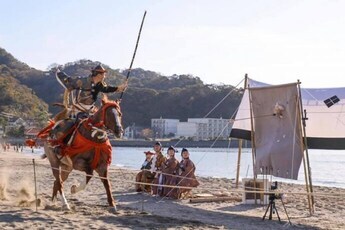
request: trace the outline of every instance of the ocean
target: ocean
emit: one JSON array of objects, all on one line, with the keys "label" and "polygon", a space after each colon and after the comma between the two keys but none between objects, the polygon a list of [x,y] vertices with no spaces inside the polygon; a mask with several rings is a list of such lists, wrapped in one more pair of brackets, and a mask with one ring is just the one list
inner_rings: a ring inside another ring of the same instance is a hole
[{"label": "ocean", "polygon": [[[196,166],[196,175],[206,177],[234,179],[236,177],[238,149],[234,148],[188,148],[190,153],[190,157]],[[313,185],[336,187],[345,188],[345,150],[309,150],[309,156],[312,175],[312,179]],[[123,147],[113,147],[113,154],[112,165],[132,169],[139,169],[145,158],[144,151],[153,150],[149,148]],[[251,149],[243,148],[242,152],[240,172],[240,178],[250,178],[253,174]],[[299,172],[298,181],[272,177],[279,182],[286,182],[304,184],[304,176],[303,161],[302,163]],[[32,154],[30,149],[24,148],[24,154]],[[35,149],[35,154],[42,154],[43,149]],[[180,152],[175,154],[180,161]],[[179,151],[182,149],[178,148]]]}]

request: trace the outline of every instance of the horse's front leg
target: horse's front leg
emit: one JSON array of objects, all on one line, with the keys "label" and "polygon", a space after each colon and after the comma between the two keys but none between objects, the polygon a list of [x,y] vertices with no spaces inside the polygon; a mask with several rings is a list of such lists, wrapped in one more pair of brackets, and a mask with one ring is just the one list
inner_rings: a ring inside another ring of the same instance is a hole
[{"label": "horse's front leg", "polygon": [[101,180],[105,188],[107,196],[108,203],[111,208],[111,211],[115,213],[117,212],[116,204],[115,203],[114,199],[112,195],[111,186],[108,177],[108,167],[106,167],[106,169],[99,171],[98,172],[99,176],[102,177]]},{"label": "horse's front leg", "polygon": [[63,181],[67,179],[69,172],[68,173],[64,173],[62,170],[61,175],[62,176],[58,175],[55,177],[56,179],[54,182],[53,193],[52,197],[52,201],[55,202],[57,196],[57,192],[59,192],[61,196],[62,200],[61,198],[62,204],[62,208],[65,209],[70,210],[70,207],[64,194],[63,189]]},{"label": "horse's front leg", "polygon": [[86,174],[86,179],[80,183],[78,184],[80,185],[75,185],[75,184],[71,186],[71,193],[74,194],[83,190],[84,190],[89,182],[93,175],[93,171],[90,167],[89,169],[85,170]]},{"label": "horse's front leg", "polygon": [[63,182],[67,179],[69,175],[72,170],[72,166],[71,165],[67,165],[63,164],[61,166],[61,174],[60,187],[59,191],[62,199],[62,208],[68,210],[70,210],[70,207],[64,194],[63,189]]}]

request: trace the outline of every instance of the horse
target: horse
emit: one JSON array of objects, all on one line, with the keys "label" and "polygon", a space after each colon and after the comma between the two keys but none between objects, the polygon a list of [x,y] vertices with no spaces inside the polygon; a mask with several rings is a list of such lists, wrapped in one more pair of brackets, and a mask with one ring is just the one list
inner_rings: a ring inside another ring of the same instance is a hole
[{"label": "horse", "polygon": [[[115,137],[121,138],[123,133],[122,123],[122,115],[119,102],[113,101],[108,101],[106,98],[102,100],[102,106],[93,115],[78,122],[68,119],[57,122],[49,131],[47,140],[45,141],[44,148],[45,153],[43,157],[47,157],[50,163],[55,180],[53,187],[52,201],[54,202],[59,191],[62,198],[62,205],[63,209],[71,209],[63,192],[63,184],[73,169],[86,172],[86,181],[79,186],[73,185],[71,188],[71,194],[76,193],[84,189],[92,177],[95,170],[100,177],[106,190],[107,198],[111,211],[116,212],[116,206],[111,189],[111,185],[108,179],[108,167],[111,162],[112,147],[107,136],[107,130],[111,130]],[[73,130],[66,135],[59,135],[63,132],[56,131],[66,128]],[[56,153],[56,146],[59,146],[60,152]]]}]

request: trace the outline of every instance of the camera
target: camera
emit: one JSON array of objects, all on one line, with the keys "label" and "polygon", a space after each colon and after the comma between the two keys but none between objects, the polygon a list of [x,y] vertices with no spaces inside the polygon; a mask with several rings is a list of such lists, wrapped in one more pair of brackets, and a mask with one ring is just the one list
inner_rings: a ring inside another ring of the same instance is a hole
[{"label": "camera", "polygon": [[[283,194],[277,193],[273,194],[271,194],[269,195],[269,199],[272,201],[276,199],[280,199],[282,197],[281,195]],[[272,185],[271,183],[271,190],[274,190],[278,189],[278,183],[276,180],[275,183],[274,181]]]},{"label": "camera", "polygon": [[278,189],[278,183],[276,180],[275,183],[274,181],[272,185],[271,183],[271,190],[275,190]]},{"label": "camera", "polygon": [[[276,213],[277,216],[279,221],[280,221],[280,217],[279,216],[278,211],[276,208],[275,200],[277,199],[281,200],[283,206],[286,214],[289,220],[290,226],[291,224],[290,219],[287,213],[286,209],[284,205],[283,199],[284,195],[283,193],[279,193],[279,191],[274,191],[278,189],[278,182],[276,181],[272,183],[270,187],[271,191],[269,194],[269,203],[267,207],[266,211],[262,219],[264,220],[269,210],[269,220],[272,220],[272,214],[275,213]],[[273,190],[274,192],[272,192]]]}]

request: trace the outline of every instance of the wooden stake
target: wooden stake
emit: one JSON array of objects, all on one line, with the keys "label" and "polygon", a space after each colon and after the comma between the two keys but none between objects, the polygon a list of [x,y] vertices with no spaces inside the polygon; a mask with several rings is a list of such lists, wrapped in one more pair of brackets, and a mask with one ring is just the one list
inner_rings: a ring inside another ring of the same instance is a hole
[{"label": "wooden stake", "polygon": [[236,181],[236,188],[238,188],[239,181],[240,167],[241,158],[242,146],[242,139],[239,139],[238,142],[238,157],[237,166]]},{"label": "wooden stake", "polygon": [[35,163],[35,159],[32,159],[33,161],[34,177],[35,189],[35,201],[36,211],[37,213],[37,207],[38,209],[37,204],[37,200],[38,202],[37,197],[37,185],[36,174]]},{"label": "wooden stake", "polygon": [[314,212],[314,200],[312,182],[310,166],[309,161],[308,147],[307,143],[306,128],[306,121],[305,123],[306,117],[306,111],[304,111],[305,113],[303,117],[303,106],[302,102],[300,85],[300,81],[298,80],[299,99],[300,109],[300,113],[299,113],[302,118],[301,120],[302,122],[303,139],[303,143],[305,147],[305,157],[303,153],[303,160],[305,172],[307,191],[309,195],[308,196],[309,209],[311,216]]},{"label": "wooden stake", "polygon": [[234,197],[229,196],[226,196],[222,197],[216,197],[200,198],[192,198],[188,201],[191,203],[198,203],[213,202],[230,201],[241,202],[242,200],[242,199]]},{"label": "wooden stake", "polygon": [[[250,110],[251,129],[251,138],[252,156],[253,171],[254,187],[254,191],[256,188],[256,183],[255,168],[255,164],[256,148],[255,143],[254,126],[253,112],[252,105],[252,100],[250,92],[248,91],[249,100]],[[256,194],[254,194],[255,204],[257,204],[257,199]],[[246,75],[246,80],[247,78],[247,73]]]}]

